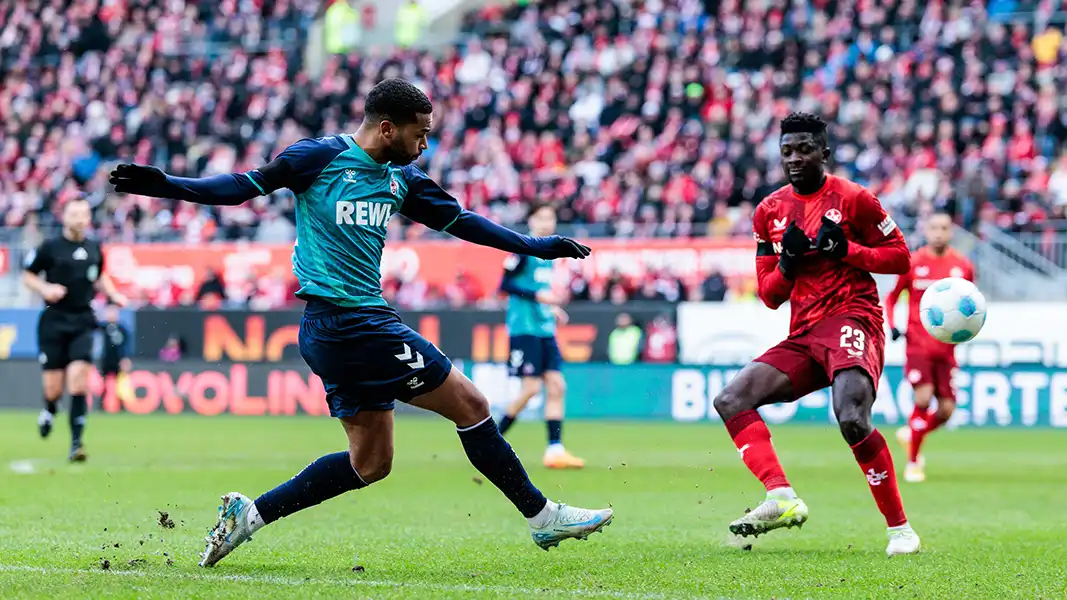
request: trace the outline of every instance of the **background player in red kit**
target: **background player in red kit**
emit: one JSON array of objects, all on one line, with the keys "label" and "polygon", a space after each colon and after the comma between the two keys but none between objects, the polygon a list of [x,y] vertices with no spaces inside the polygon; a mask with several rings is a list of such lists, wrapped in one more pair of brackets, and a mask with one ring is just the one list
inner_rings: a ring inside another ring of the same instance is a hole
[{"label": "background player in red kit", "polygon": [[[951,380],[956,367],[955,346],[937,341],[921,325],[919,306],[922,295],[929,286],[946,276],[974,280],[974,266],[961,254],[950,247],[952,221],[949,215],[939,212],[928,219],[925,231],[927,244],[912,256],[911,271],[900,276],[895,287],[886,298],[887,318],[894,342],[903,335],[907,339],[905,373],[914,390],[914,409],[907,426],[897,430],[897,439],[908,451],[908,462],[903,476],[908,483],[925,481],[924,462],[920,450],[925,436],[948,421],[955,410],[955,391]],[[909,292],[907,330],[902,334],[894,325],[894,308],[904,290]],[[937,399],[937,412],[928,412],[933,397]]]},{"label": "background player in red kit", "polygon": [[776,455],[768,429],[756,409],[767,404],[793,401],[821,388],[832,386],[833,407],[843,436],[850,446],[888,525],[888,555],[917,553],[921,542],[905,517],[890,452],[882,435],[872,426],[871,411],[884,359],[883,313],[872,273],[907,273],[911,261],[904,238],[873,194],[857,184],[825,173],[824,164],[830,158],[825,123],[814,115],[793,112],[781,123],[780,156],[790,184],[769,195],[756,209],[753,225],[757,248],[758,294],[772,310],[791,301],[790,336],[745,367],[713,401],[746,466],[767,488],[767,500],[730,525],[731,532],[740,536],[757,535],[782,527],[800,526],[807,520],[808,510],[790,485]]}]

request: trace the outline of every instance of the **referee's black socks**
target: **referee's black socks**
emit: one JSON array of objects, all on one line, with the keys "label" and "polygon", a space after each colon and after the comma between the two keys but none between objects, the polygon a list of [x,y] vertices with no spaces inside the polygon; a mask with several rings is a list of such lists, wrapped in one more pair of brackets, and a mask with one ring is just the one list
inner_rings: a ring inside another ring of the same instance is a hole
[{"label": "referee's black socks", "polygon": [[77,448],[81,446],[81,440],[86,418],[87,408],[87,402],[86,395],[82,394],[71,395],[70,424],[72,440],[72,447]]},{"label": "referee's black socks", "polygon": [[57,411],[58,399],[50,399],[46,396],[44,396],[44,402],[45,408],[47,412],[54,416]]}]

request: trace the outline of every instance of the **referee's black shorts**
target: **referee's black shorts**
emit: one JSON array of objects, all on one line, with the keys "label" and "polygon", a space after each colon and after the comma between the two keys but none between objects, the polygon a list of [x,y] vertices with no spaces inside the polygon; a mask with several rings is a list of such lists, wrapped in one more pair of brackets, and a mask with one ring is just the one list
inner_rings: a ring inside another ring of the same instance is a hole
[{"label": "referee's black shorts", "polygon": [[50,308],[45,308],[40,317],[37,330],[39,353],[39,362],[44,370],[56,370],[64,368],[73,362],[80,361],[91,362],[94,331],[97,327],[94,313],[90,310],[86,312],[70,312]]}]

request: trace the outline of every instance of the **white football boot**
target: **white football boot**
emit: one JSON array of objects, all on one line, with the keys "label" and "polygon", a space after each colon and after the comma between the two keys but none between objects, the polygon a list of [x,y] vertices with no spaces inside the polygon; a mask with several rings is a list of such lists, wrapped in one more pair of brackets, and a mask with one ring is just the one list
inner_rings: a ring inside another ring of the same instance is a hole
[{"label": "white football boot", "polygon": [[802,527],[808,518],[808,509],[805,503],[798,498],[787,499],[770,495],[755,508],[730,524],[729,529],[732,534],[743,537],[758,536],[780,528]]},{"label": "white football boot", "polygon": [[203,567],[209,567],[214,565],[243,543],[251,539],[252,531],[247,518],[250,509],[253,505],[253,501],[247,497],[237,492],[232,492],[222,496],[222,504],[219,508],[219,516],[215,526],[206,539],[207,545],[199,565]]},{"label": "white football boot", "polygon": [[550,502],[547,508],[548,514],[538,516],[528,520],[532,537],[535,544],[546,551],[559,545],[561,541],[571,538],[585,540],[593,533],[600,531],[611,523],[613,516],[613,509],[591,510],[574,507],[563,504],[554,505]]},{"label": "white football boot", "polygon": [[889,541],[886,551],[888,556],[891,557],[898,555],[914,554],[919,552],[920,548],[920,538],[910,525],[906,524],[902,526],[888,529],[887,533]]}]

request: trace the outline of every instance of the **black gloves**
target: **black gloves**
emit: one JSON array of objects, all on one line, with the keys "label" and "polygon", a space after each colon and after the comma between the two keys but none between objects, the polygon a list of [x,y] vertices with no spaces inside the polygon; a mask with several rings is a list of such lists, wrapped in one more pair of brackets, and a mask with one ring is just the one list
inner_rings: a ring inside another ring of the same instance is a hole
[{"label": "black gloves", "polygon": [[892,341],[896,341],[903,336],[902,332],[898,328],[894,327],[891,330],[891,337]]},{"label": "black gloves", "polygon": [[543,259],[550,260],[562,258],[570,258],[583,259],[589,256],[591,252],[590,248],[570,238],[556,235],[545,237],[533,238],[538,247],[536,252],[532,253],[533,255]]},{"label": "black gloves", "polygon": [[803,257],[812,247],[812,242],[794,221],[790,223],[783,236],[782,241],[782,249],[779,258],[779,263],[784,274],[791,279],[795,276],[795,271],[797,266]]},{"label": "black gloves", "polygon": [[143,195],[158,198],[181,199],[179,189],[168,180],[166,173],[156,167],[130,164],[119,164],[110,174],[109,183],[115,186],[116,193]]},{"label": "black gloves", "polygon": [[835,222],[824,216],[822,219],[822,223],[816,239],[816,246],[819,252],[828,258],[840,259],[844,258],[848,252],[848,242],[845,236],[844,230]]}]

